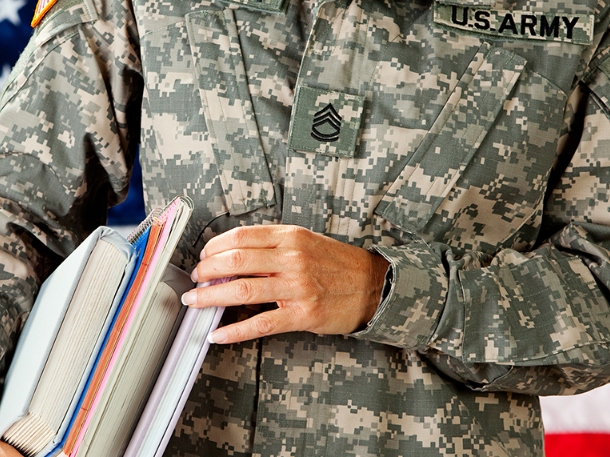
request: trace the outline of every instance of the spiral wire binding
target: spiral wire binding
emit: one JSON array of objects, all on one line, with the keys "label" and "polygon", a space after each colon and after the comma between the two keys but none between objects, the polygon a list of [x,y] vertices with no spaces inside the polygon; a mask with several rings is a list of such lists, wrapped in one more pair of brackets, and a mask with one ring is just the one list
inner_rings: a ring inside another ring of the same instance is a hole
[{"label": "spiral wire binding", "polygon": [[127,241],[131,244],[135,244],[138,240],[154,222],[154,221],[158,219],[162,212],[162,209],[157,208],[152,211],[127,237]]},{"label": "spiral wire binding", "polygon": [[134,230],[133,232],[128,235],[127,240],[132,245],[136,243],[137,241],[155,221],[162,221],[163,215],[171,206],[176,204],[179,201],[186,205],[189,209],[193,209],[194,205],[192,199],[187,196],[176,196],[162,209],[158,208],[154,209]]}]

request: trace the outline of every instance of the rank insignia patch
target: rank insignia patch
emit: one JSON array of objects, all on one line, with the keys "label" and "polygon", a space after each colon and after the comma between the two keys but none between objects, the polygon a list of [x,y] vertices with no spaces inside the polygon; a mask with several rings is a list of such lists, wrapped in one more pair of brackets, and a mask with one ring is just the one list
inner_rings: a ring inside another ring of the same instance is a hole
[{"label": "rank insignia patch", "polygon": [[53,6],[58,0],[38,0],[37,4],[32,21],[31,22],[31,26],[34,28],[39,24],[46,14]]},{"label": "rank insignia patch", "polygon": [[364,106],[364,96],[302,86],[297,88],[291,122],[289,138],[289,148],[305,152],[311,152],[338,157],[349,158],[354,157]]}]

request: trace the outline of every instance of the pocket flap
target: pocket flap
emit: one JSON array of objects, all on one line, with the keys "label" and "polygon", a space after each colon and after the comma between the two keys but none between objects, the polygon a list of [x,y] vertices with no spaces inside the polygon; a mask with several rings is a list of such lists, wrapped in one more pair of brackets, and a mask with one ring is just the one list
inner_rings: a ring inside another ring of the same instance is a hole
[{"label": "pocket flap", "polygon": [[525,67],[525,59],[510,52],[485,45],[477,54],[464,74],[422,143],[415,152],[412,158],[399,177],[392,185],[374,212],[408,231],[417,231],[425,226],[466,168],[495,120]]},{"label": "pocket flap", "polygon": [[249,92],[243,60],[233,13],[229,8],[221,11],[207,10],[186,15],[190,47],[192,52],[199,91],[208,128],[209,141],[212,146],[224,194],[229,212],[233,215],[243,214],[265,206],[273,206],[275,202],[273,185],[254,114]]}]

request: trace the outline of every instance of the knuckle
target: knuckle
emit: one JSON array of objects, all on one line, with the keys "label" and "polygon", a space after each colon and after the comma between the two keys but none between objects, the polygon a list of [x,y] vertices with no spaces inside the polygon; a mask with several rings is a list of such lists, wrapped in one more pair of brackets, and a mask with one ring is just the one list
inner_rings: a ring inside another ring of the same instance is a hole
[{"label": "knuckle", "polygon": [[242,270],[245,262],[244,255],[244,251],[237,249],[230,251],[228,258],[228,267],[232,270],[230,271],[238,272]]},{"label": "knuckle", "polygon": [[238,247],[242,246],[245,240],[247,233],[246,227],[237,227],[231,230],[231,241],[233,245]]},{"label": "knuckle", "polygon": [[235,298],[237,302],[242,303],[251,303],[254,297],[254,287],[250,280],[240,279],[242,280],[235,281],[234,285],[235,287]]},{"label": "knuckle", "polygon": [[305,228],[300,226],[290,226],[287,230],[287,235],[296,241],[301,239],[302,237],[306,237],[309,232],[310,231]]},{"label": "knuckle", "polygon": [[284,227],[286,227],[286,231],[292,234],[296,234],[304,230],[304,228],[298,225],[288,225]]},{"label": "knuckle", "polygon": [[318,314],[315,308],[311,306],[306,306],[308,307],[303,307],[298,310],[299,317],[302,321],[312,323],[313,321],[317,321],[318,315]]},{"label": "knuckle", "polygon": [[303,268],[307,264],[308,260],[308,254],[302,250],[298,249],[293,249],[285,253],[287,262],[292,265],[296,268]]},{"label": "knuckle", "polygon": [[231,328],[231,339],[235,341],[242,341],[246,339],[246,333],[242,327],[242,326],[238,325],[236,326]]},{"label": "knuckle", "polygon": [[258,316],[254,323],[254,327],[256,332],[260,335],[267,335],[273,332],[277,326],[276,320],[270,317],[263,314]]}]

